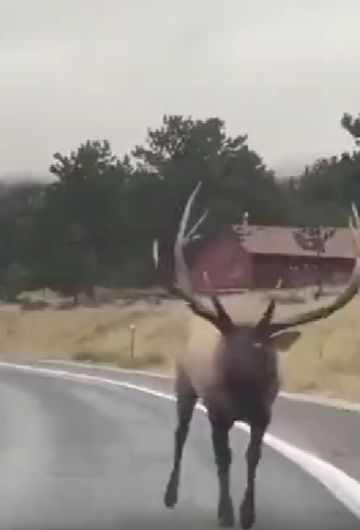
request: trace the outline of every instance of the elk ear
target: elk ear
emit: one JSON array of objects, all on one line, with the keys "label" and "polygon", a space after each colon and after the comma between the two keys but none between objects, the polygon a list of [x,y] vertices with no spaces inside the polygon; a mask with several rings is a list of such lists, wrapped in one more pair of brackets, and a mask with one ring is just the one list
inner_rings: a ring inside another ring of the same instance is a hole
[{"label": "elk ear", "polygon": [[301,332],[297,331],[283,331],[276,335],[271,338],[273,343],[274,343],[277,348],[282,351],[289,349],[297,339],[301,336]]}]

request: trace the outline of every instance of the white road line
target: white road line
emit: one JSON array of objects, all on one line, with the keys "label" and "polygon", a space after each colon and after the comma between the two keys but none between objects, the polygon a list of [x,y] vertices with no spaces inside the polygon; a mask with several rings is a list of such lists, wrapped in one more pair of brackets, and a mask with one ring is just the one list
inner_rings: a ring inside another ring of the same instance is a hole
[{"label": "white road line", "polygon": [[[291,401],[301,402],[329,407],[337,409],[360,413],[360,403],[352,402],[335,398],[331,398],[322,396],[281,391],[278,396]],[[79,368],[83,367],[91,369],[95,371],[101,369],[116,373],[122,374],[137,375],[145,377],[151,377],[166,380],[173,380],[174,376],[167,374],[149,371],[134,369],[121,368],[99,364],[81,363],[75,361],[57,360],[42,360],[41,363],[46,364],[51,364],[69,366],[74,366]]]},{"label": "white road line", "polygon": [[[267,445],[296,464],[324,485],[329,492],[358,518],[360,519],[360,483],[355,480],[342,471],[331,464],[268,433],[266,433],[264,440]],[[134,390],[166,400],[175,401],[174,395],[167,394],[153,389],[126,382],[110,379],[105,377],[40,367],[13,363],[0,362],[0,367],[19,371],[72,380],[88,383],[102,384]],[[248,426],[238,422],[235,426],[248,434],[249,431]],[[204,405],[198,404],[196,408],[206,413]]]},{"label": "white road line", "polygon": [[80,368],[88,368],[94,370],[105,370],[116,373],[121,374],[137,375],[147,377],[152,377],[167,380],[173,380],[174,376],[170,374],[149,371],[137,369],[115,367],[104,364],[98,363],[95,364],[93,363],[80,362],[64,360],[41,360],[37,362],[44,364],[52,364],[57,365],[72,366]]},{"label": "white road line", "polygon": [[353,402],[349,402],[341,399],[324,397],[320,395],[314,395],[297,393],[293,393],[282,391],[279,395],[283,398],[293,401],[302,402],[324,406],[337,409],[360,413],[360,403]]}]

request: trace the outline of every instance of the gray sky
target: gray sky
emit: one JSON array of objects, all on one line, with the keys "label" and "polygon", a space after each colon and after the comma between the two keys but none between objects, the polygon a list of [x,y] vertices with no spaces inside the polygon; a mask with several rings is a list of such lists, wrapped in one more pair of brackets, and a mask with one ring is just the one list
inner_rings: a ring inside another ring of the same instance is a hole
[{"label": "gray sky", "polygon": [[145,138],[147,126],[159,126],[163,113],[177,113],[202,118],[217,116],[225,120],[229,133],[248,133],[250,146],[257,150],[267,164],[280,172],[293,171],[317,157],[331,155],[354,146],[339,124],[343,111],[357,113],[360,109],[360,0],[38,0],[0,0],[0,121],[1,127],[0,174],[15,171],[46,172],[55,151],[67,152],[88,138],[109,139],[115,152],[121,155]]}]

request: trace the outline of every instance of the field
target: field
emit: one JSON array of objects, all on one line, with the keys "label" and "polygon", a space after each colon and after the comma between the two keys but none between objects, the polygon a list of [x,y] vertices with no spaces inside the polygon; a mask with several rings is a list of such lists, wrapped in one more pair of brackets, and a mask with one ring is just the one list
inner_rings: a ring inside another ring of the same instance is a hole
[{"label": "field", "polygon": [[[176,356],[181,354],[185,344],[188,331],[190,313],[181,301],[166,299],[151,300],[127,297],[100,304],[96,307],[79,306],[66,308],[55,306],[35,309],[19,304],[0,306],[0,355],[6,359],[69,359],[111,363],[121,366],[139,366],[159,370],[171,370]],[[360,401],[360,301],[358,296],[344,309],[324,321],[303,326],[301,336],[288,350],[280,352],[283,389],[319,393]],[[270,293],[258,292],[224,296],[224,302],[235,319],[249,322],[257,320],[264,308]],[[317,303],[312,302],[309,292],[303,291],[299,293],[281,292],[276,314],[276,321],[282,316],[297,313],[312,306],[329,302],[335,293],[334,289]],[[135,325],[135,340],[132,347],[131,325]]]}]

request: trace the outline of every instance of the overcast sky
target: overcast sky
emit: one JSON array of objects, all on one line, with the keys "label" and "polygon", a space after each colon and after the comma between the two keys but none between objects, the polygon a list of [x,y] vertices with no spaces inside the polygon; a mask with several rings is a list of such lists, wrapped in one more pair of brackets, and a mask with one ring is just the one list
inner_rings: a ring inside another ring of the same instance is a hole
[{"label": "overcast sky", "polygon": [[224,119],[230,134],[248,133],[250,146],[258,150],[267,164],[280,172],[295,171],[314,158],[352,149],[352,143],[339,124],[342,112],[360,112],[360,0],[18,0],[0,0],[0,135],[0,174],[16,171],[46,172],[55,151],[67,152],[87,139],[109,139],[115,152],[121,155],[145,139],[147,126],[157,127],[164,113],[177,113],[202,118],[216,116]]}]

